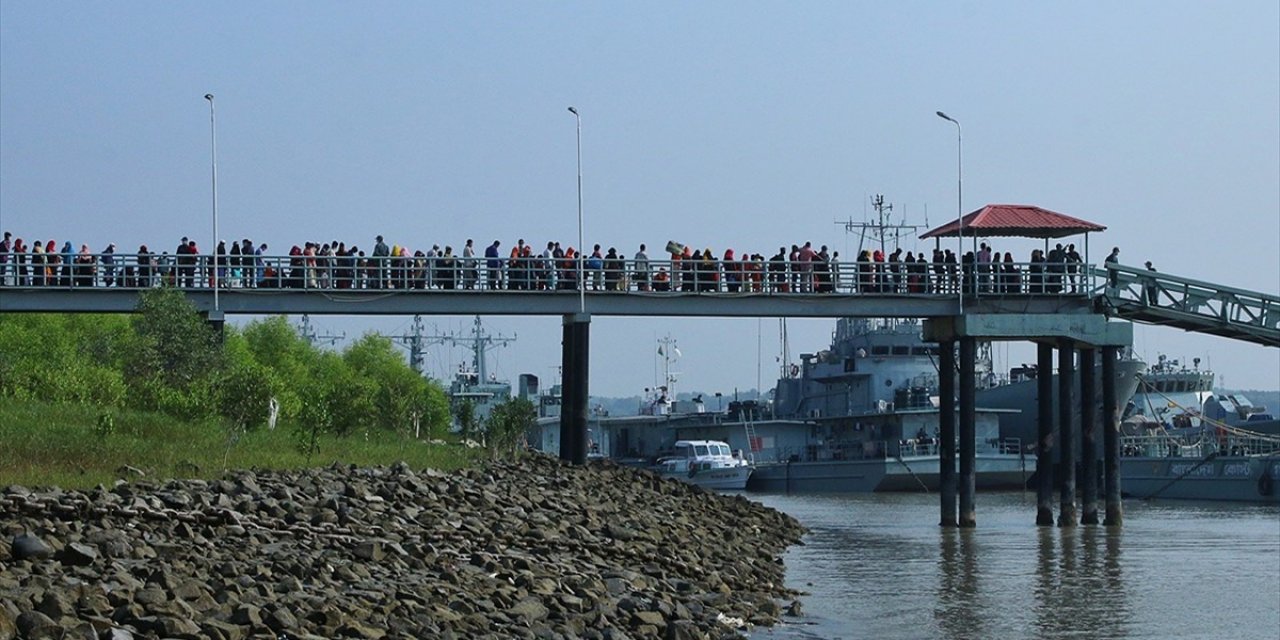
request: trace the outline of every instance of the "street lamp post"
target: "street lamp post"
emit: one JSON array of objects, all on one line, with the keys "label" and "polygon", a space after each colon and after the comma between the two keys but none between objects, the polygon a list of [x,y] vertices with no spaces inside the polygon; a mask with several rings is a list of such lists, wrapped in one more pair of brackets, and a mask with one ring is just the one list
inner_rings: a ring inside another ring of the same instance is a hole
[{"label": "street lamp post", "polygon": [[578,246],[577,265],[576,269],[578,286],[580,294],[580,312],[585,314],[585,288],[582,253],[585,251],[583,229],[582,173],[581,134],[581,116],[574,106],[569,106],[567,110],[574,115],[576,120],[577,142],[577,188],[578,210]]},{"label": "street lamp post", "polygon": [[[954,124],[957,130],[957,220],[958,248],[956,259],[958,263],[962,261],[963,249],[963,216],[962,193],[962,143],[961,126],[959,122],[941,111],[936,111],[937,116]],[[958,303],[960,313],[963,313],[963,294],[964,286],[963,277],[960,278],[958,290],[959,294]],[[964,276],[961,269],[961,276]]]},{"label": "street lamp post", "polygon": [[217,248],[218,240],[218,212],[217,179],[216,126],[214,95],[210,93],[203,96],[210,104],[211,138],[212,195],[212,211],[213,241],[210,246],[212,261],[213,303],[215,316],[219,310],[219,293]]},{"label": "street lamp post", "polygon": [[576,269],[579,292],[580,309],[578,314],[568,314],[564,317],[562,351],[562,370],[565,374],[562,384],[562,400],[564,409],[561,414],[560,434],[561,438],[561,458],[577,465],[583,465],[586,461],[588,438],[589,358],[589,335],[590,321],[585,309],[585,284],[582,253],[584,249],[582,194],[581,117],[576,108],[569,106],[568,111],[574,115],[577,123],[578,213],[578,238],[579,248]]}]

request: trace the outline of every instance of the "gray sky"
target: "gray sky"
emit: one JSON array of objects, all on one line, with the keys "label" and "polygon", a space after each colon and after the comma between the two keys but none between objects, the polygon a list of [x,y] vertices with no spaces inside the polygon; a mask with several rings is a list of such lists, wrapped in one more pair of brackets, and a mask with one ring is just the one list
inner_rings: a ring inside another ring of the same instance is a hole
[{"label": "gray sky", "polygon": [[[369,248],[376,233],[413,249],[450,244],[576,239],[575,105],[582,114],[586,239],[633,253],[641,241],[658,248],[670,238],[701,247],[771,254],[779,245],[811,240],[853,256],[858,243],[833,222],[866,215],[869,196],[881,192],[910,223],[938,225],[956,215],[956,129],[933,114],[943,109],[964,124],[964,210],[990,203],[1033,204],[1109,226],[1091,241],[1093,262],[1117,244],[1128,265],[1150,260],[1162,271],[1257,291],[1280,292],[1280,8],[1273,2],[1098,2],[830,3],[700,2],[56,3],[12,0],[0,3],[0,227],[22,237],[169,250],[185,234],[211,244],[208,93],[217,95],[220,227],[226,239],[248,237],[282,251],[296,243],[337,239]],[[777,321],[596,318],[592,331],[592,392],[601,396],[634,394],[654,382],[655,337],[669,334],[681,344],[682,389],[724,390],[772,384],[778,347]],[[1142,354],[1207,359],[1229,387],[1280,388],[1279,350],[1139,325],[1135,344]],[[549,378],[559,361],[559,318],[493,318],[489,325],[520,340],[495,354],[494,369],[508,378],[527,371]],[[404,329],[409,319],[316,318],[321,329],[359,333]],[[833,321],[790,322],[792,354],[825,347]],[[997,239],[994,247],[1025,260],[1035,242]],[[1005,365],[1034,360],[1033,348],[1014,346]],[[439,352],[429,358],[447,371],[463,354]],[[427,319],[442,329],[467,329],[464,319]]]}]

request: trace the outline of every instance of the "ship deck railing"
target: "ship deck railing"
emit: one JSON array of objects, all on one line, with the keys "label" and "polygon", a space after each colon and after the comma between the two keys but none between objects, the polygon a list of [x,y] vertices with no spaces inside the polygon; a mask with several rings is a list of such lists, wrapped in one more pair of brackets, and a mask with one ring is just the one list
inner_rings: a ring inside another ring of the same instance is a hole
[{"label": "ship deck railing", "polygon": [[[782,447],[766,448],[756,454],[759,461],[770,460],[776,462],[854,461],[861,460],[879,460],[915,457],[935,457],[939,455],[940,445],[936,438],[922,440],[916,439],[893,441],[878,440],[824,445],[809,445],[801,447]],[[978,455],[997,455],[1018,456],[1025,453],[1022,441],[1017,438],[979,440],[977,451]]]},{"label": "ship deck railing", "polygon": [[1121,455],[1128,457],[1164,457],[1203,458],[1211,454],[1223,456],[1280,456],[1280,437],[1257,434],[1234,433],[1230,432],[1216,433],[1206,431],[1193,440],[1164,433],[1156,433],[1132,436],[1121,436]]}]

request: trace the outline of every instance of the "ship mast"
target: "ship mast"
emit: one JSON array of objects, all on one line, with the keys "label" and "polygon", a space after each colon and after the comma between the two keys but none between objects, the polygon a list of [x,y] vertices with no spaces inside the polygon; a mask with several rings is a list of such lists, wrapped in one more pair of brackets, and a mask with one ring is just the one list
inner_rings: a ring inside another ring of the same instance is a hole
[{"label": "ship mast", "polygon": [[660,390],[664,386],[667,391],[667,397],[674,402],[675,398],[675,385],[676,377],[680,374],[671,371],[671,364],[673,357],[679,357],[681,354],[674,338],[667,335],[657,340],[658,343],[657,354],[663,358],[663,379],[658,386]]},{"label": "ship mast", "polygon": [[[871,197],[871,203],[875,213],[875,219],[871,221],[856,221],[851,218],[843,222],[838,220],[834,223],[844,227],[846,234],[859,234],[858,255],[861,253],[868,240],[879,245],[881,255],[888,256],[887,241],[892,241],[894,249],[900,248],[900,239],[914,235],[917,230],[927,228],[926,225],[905,224],[906,213],[904,209],[901,221],[894,223],[892,219],[894,204],[887,203],[883,194],[877,194]],[[895,321],[885,318],[882,323],[889,326],[897,325]],[[859,256],[855,255],[853,260],[857,260]]]},{"label": "ship mast", "polygon": [[480,316],[476,315],[474,321],[473,328],[469,337],[465,337],[449,334],[431,337],[440,339],[442,343],[446,343],[456,346],[468,346],[472,353],[472,368],[480,382],[488,382],[487,354],[490,350],[504,346],[516,340],[516,336],[506,337],[500,334],[496,336],[486,333],[482,325]]},{"label": "ship mast", "polygon": [[300,324],[298,331],[299,336],[313,346],[323,342],[331,346],[335,344],[346,337],[344,332],[341,334],[318,334],[316,330],[310,321],[308,314],[302,314]]},{"label": "ship mast", "polygon": [[835,221],[835,224],[843,226],[847,234],[857,233],[859,237],[858,249],[860,253],[868,239],[878,243],[881,252],[887,254],[886,240],[892,240],[895,249],[899,247],[899,239],[913,234],[916,230],[924,228],[924,225],[913,225],[905,224],[905,211],[903,215],[904,222],[893,224],[891,218],[894,207],[892,203],[886,203],[884,195],[878,193],[870,199],[877,218],[873,221],[854,221],[851,216],[847,221]]}]

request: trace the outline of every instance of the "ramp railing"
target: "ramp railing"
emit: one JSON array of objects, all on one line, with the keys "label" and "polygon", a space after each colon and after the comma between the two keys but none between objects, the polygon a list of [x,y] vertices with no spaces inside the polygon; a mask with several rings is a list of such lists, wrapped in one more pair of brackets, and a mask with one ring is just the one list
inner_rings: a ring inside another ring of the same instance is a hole
[{"label": "ramp railing", "polygon": [[1253,342],[1267,346],[1280,347],[1280,296],[1235,288],[1126,265],[1110,264],[1095,270],[1095,301],[1104,312],[1117,317],[1138,322],[1171,326],[1197,332]]}]

